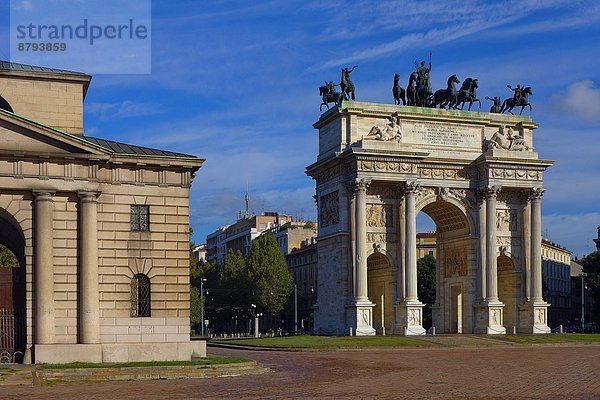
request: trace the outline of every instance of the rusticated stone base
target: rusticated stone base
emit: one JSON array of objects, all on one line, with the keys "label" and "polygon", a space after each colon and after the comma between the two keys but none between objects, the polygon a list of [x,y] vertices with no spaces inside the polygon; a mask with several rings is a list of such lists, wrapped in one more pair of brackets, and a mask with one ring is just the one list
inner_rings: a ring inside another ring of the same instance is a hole
[{"label": "rusticated stone base", "polygon": [[364,301],[357,301],[347,305],[346,308],[347,320],[350,328],[352,328],[353,334],[357,336],[373,336],[377,333],[373,327],[372,312],[374,304],[368,300]]},{"label": "rusticated stone base", "polygon": [[549,304],[543,301],[531,301],[519,306],[519,313],[520,323],[518,329],[519,333],[530,334],[546,334],[551,332],[550,328],[547,324],[548,311]]},{"label": "rusticated stone base", "polygon": [[422,325],[423,318],[422,317],[422,312],[424,304],[418,301],[406,301],[395,305],[396,313],[396,325],[394,331],[395,334],[406,335],[425,335],[426,331]]}]

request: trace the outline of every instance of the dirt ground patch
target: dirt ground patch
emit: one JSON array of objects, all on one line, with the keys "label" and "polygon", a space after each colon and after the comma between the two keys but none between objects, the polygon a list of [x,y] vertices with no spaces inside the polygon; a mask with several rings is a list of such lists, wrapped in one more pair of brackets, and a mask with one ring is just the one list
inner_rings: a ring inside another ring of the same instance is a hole
[{"label": "dirt ground patch", "polygon": [[587,399],[600,397],[600,346],[594,345],[555,346],[503,346],[464,348],[402,349],[331,352],[281,352],[211,349],[211,355],[238,356],[251,358],[274,371],[266,374],[255,376],[235,376],[226,378],[69,384],[52,387],[19,387],[1,388],[0,398],[54,399],[79,398],[105,400],[109,398],[132,399],[250,398],[259,399],[290,398],[312,398],[389,399],[412,398],[447,399],[465,398],[496,399],[554,398]]}]

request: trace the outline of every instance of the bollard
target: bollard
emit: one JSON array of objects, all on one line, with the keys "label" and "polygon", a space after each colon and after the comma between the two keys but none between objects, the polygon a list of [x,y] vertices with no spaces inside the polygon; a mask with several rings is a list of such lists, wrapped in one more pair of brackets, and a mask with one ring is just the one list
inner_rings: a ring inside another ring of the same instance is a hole
[{"label": "bollard", "polygon": [[351,326],[349,329],[349,336],[353,336],[353,330]]},{"label": "bollard", "polygon": [[432,334],[432,336],[435,336],[436,334],[436,330],[435,326],[432,326],[431,330]]},{"label": "bollard", "polygon": [[559,333],[562,334],[563,334],[563,325],[561,325],[563,324],[559,325]]},{"label": "bollard", "polygon": [[513,335],[516,335],[517,331],[516,326],[513,326]]}]

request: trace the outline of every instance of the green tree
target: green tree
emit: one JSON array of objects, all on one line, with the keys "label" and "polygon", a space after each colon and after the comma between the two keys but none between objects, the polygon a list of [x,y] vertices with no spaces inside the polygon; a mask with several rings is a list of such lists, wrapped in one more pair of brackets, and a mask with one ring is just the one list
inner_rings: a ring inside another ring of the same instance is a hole
[{"label": "green tree", "polygon": [[190,322],[191,326],[196,326],[201,323],[202,305],[202,299],[200,295],[200,290],[196,287],[190,285]]},{"label": "green tree", "polygon": [[19,263],[16,257],[13,252],[3,245],[0,244],[0,267],[4,267],[13,268],[19,267]]},{"label": "green tree", "polygon": [[272,313],[276,313],[282,311],[285,304],[288,299],[294,284],[286,263],[275,238],[272,234],[268,232],[255,239],[252,243],[247,263],[246,270],[247,281],[251,290],[252,298],[254,303],[267,312]]},{"label": "green tree", "polygon": [[418,284],[418,297],[421,302],[426,303],[423,312],[424,327],[427,329],[432,326],[432,318],[431,305],[435,303],[436,299],[436,260],[432,255],[427,255],[417,261],[417,270],[418,276],[417,280]]},{"label": "green tree", "polygon": [[[583,272],[586,274],[585,281],[587,288],[587,295],[593,298],[596,304],[600,304],[600,251],[596,251],[589,254],[582,259]],[[592,317],[595,322],[600,322],[600,307],[595,307],[595,313]]]}]

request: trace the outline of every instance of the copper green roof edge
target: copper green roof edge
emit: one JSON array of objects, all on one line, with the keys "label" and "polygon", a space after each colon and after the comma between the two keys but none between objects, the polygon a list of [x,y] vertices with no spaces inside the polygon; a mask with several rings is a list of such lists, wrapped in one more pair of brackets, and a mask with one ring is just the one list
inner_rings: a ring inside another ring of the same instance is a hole
[{"label": "copper green roof edge", "polygon": [[125,153],[118,153],[110,150],[104,147],[89,141],[83,136],[71,134],[43,124],[39,122],[15,113],[12,113],[3,109],[0,109],[0,113],[4,113],[10,116],[13,116],[35,125],[52,131],[75,140],[79,142],[111,154],[139,157],[174,159],[190,159],[204,161],[206,160],[193,155],[177,156],[170,156],[148,155]]}]

